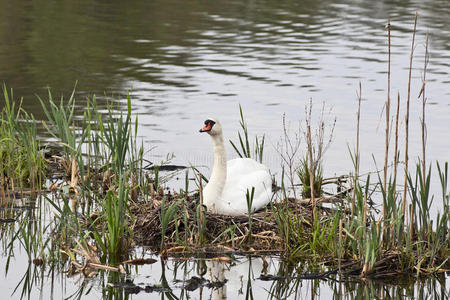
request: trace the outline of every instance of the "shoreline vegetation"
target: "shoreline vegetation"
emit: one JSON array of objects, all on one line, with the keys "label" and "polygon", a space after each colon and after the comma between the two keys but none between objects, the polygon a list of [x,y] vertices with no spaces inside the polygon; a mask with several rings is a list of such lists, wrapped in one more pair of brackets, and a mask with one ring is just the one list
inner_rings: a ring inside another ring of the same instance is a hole
[{"label": "shoreline vegetation", "polygon": [[[322,115],[317,126],[312,123],[312,100],[306,108],[306,125],[303,131],[291,136],[283,117],[284,130],[278,150],[283,167],[281,178],[275,179],[278,190],[274,195],[273,203],[261,211],[237,218],[211,214],[201,205],[200,194],[207,180],[195,167],[185,168],[185,188],[175,191],[165,189],[165,178],[161,174],[165,164],[147,166],[143,144],[137,141],[138,118],[132,116],[131,96],[127,98],[126,111],[117,113],[119,104],[110,104],[107,114],[99,112],[95,95],[89,99],[82,118],[74,119],[75,89],[68,100],[54,98],[49,90],[46,100],[39,98],[46,117],[41,123],[55,141],[46,145],[37,138],[37,120],[14,100],[13,92],[3,86],[4,107],[1,113],[0,144],[0,225],[3,232],[11,228],[8,254],[13,252],[12,243],[18,239],[26,250],[30,261],[37,265],[50,264],[70,265],[73,273],[81,273],[90,278],[102,270],[127,274],[130,250],[135,246],[149,246],[163,257],[174,256],[179,257],[204,256],[226,263],[232,261],[234,254],[255,255],[276,255],[289,262],[307,264],[312,272],[297,275],[306,279],[330,278],[335,275],[378,279],[402,275],[414,277],[449,274],[450,270],[449,252],[450,248],[449,215],[448,162],[426,162],[426,115],[425,77],[428,60],[428,43],[423,73],[422,100],[422,156],[413,168],[408,156],[408,129],[410,94],[408,87],[405,135],[405,149],[400,149],[399,132],[399,106],[404,104],[398,94],[395,117],[391,117],[390,74],[389,70],[386,104],[386,138],[384,168],[373,175],[362,176],[359,171],[359,128],[362,88],[359,84],[356,126],[356,145],[349,151],[354,167],[351,174],[334,178],[323,178],[322,158],[332,139],[334,123],[326,124]],[[263,161],[264,137],[251,137],[241,108],[241,131],[232,145],[239,155]],[[31,205],[30,218],[14,228],[17,205]],[[431,195],[431,175],[440,177],[441,195]],[[430,214],[431,202],[441,202],[442,208],[434,219]],[[394,157],[389,158],[390,132],[394,132]],[[416,14],[411,51],[410,70],[412,66],[417,19]],[[330,195],[324,187],[334,185],[336,192]],[[278,280],[276,276],[264,274],[266,280]],[[196,180],[194,190],[189,180],[193,175]],[[35,220],[48,220],[45,225],[39,225]],[[376,202],[381,202],[381,211],[377,212]],[[387,29],[390,38],[390,25]]]}]

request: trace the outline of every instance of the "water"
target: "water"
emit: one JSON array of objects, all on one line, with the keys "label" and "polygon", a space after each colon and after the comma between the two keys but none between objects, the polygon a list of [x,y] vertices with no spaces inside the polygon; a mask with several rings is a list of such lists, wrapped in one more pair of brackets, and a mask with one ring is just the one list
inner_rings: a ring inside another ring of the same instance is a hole
[{"label": "water", "polygon": [[[103,107],[109,97],[121,101],[129,89],[133,98],[134,113],[139,116],[140,134],[148,151],[147,158],[156,161],[163,159],[169,151],[175,154],[175,164],[210,165],[212,156],[210,140],[197,132],[205,119],[211,115],[221,120],[227,139],[236,138],[239,115],[238,104],[242,105],[252,134],[266,134],[265,161],[274,172],[279,172],[280,160],[276,150],[280,137],[283,112],[290,122],[293,133],[298,121],[304,119],[304,109],[311,98],[317,111],[324,104],[331,114],[326,116],[330,125],[337,118],[333,141],[325,157],[325,175],[343,174],[352,169],[346,145],[354,145],[357,92],[359,81],[362,85],[361,147],[363,172],[374,170],[373,153],[378,165],[382,164],[384,152],[384,133],[383,106],[387,93],[387,40],[385,26],[389,19],[392,25],[392,69],[391,96],[394,101],[399,91],[402,101],[400,112],[404,113],[414,12],[419,12],[411,94],[410,158],[414,159],[420,154],[419,95],[423,65],[425,33],[430,33],[430,62],[426,76],[428,160],[448,161],[450,113],[450,2],[445,0],[397,1],[279,1],[226,1],[200,2],[173,0],[112,2],[92,1],[0,1],[0,80],[13,88],[17,97],[23,97],[25,108],[34,113],[37,119],[42,119],[43,115],[35,94],[45,96],[49,86],[55,94],[69,95],[77,81],[77,112],[80,117],[85,107],[85,97],[96,93]],[[19,294],[11,291],[28,268],[27,259],[18,256],[2,284],[17,299]],[[73,279],[60,279],[58,295],[70,295],[79,285]],[[33,288],[33,295],[39,295],[39,288]],[[235,155],[229,146],[228,153],[230,157]],[[3,266],[6,258],[2,252],[1,261]]]},{"label": "water", "polygon": [[450,4],[444,1],[413,1],[398,3],[383,1],[309,1],[305,3],[270,1],[216,1],[212,4],[177,1],[110,3],[90,1],[31,3],[24,1],[3,4],[0,32],[3,42],[0,48],[0,79],[15,89],[15,95],[24,97],[24,105],[41,118],[42,113],[35,95],[45,96],[47,87],[51,87],[54,93],[69,93],[77,80],[79,114],[84,109],[83,97],[94,94],[121,99],[127,90],[131,90],[141,126],[141,135],[148,148],[157,147],[151,154],[163,156],[172,151],[180,163],[209,164],[211,155],[209,140],[197,132],[203,120],[209,116],[215,116],[224,124],[226,138],[234,138],[238,127],[238,103],[242,105],[252,132],[267,135],[266,160],[270,166],[279,167],[279,158],[274,149],[279,140],[282,113],[293,123],[304,118],[304,107],[311,98],[318,108],[323,100],[337,118],[333,144],[326,158],[326,174],[348,172],[351,163],[347,151],[347,144],[354,145],[357,83],[362,82],[363,94],[361,136],[363,170],[373,170],[372,153],[382,162],[384,138],[382,111],[386,97],[387,77],[387,34],[384,27],[389,19],[392,24],[392,100],[400,91],[404,112],[407,84],[410,47],[415,10],[419,12],[419,18],[413,74],[411,118],[411,158],[420,154],[419,103],[417,99],[421,86],[425,33],[429,31],[431,57],[427,75],[428,119],[427,118],[429,159],[447,160],[450,140],[445,129],[450,123],[449,52],[450,23],[448,19]]}]

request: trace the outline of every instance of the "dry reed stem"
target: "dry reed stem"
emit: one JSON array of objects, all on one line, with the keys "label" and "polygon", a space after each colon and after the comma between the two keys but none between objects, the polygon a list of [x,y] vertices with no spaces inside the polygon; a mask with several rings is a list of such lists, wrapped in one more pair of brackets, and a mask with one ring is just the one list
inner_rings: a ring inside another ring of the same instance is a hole
[{"label": "dry reed stem", "polygon": [[[391,27],[389,22],[386,27],[388,34],[388,72],[387,76],[388,81],[387,86],[387,97],[385,105],[386,115],[385,119],[386,123],[385,132],[385,154],[384,158],[383,179],[383,189],[386,194],[388,192],[386,191],[387,185],[387,173],[389,153],[389,144],[390,122],[390,87],[391,65]],[[381,217],[383,221],[383,229],[387,228],[385,227],[386,214],[385,201],[383,201],[382,206],[382,212]],[[364,204],[364,226],[366,223],[366,210],[367,200],[365,195]],[[383,243],[384,239],[384,230],[382,232],[383,237],[380,242]]]},{"label": "dry reed stem", "polygon": [[[300,149],[300,145],[301,141],[298,134],[295,135],[294,144],[289,136],[289,130],[286,123],[286,118],[284,113],[283,115],[282,122],[283,128],[283,132],[284,136],[281,141],[277,146],[276,150],[279,154],[282,160],[282,163],[287,165],[289,174],[288,175],[292,190],[295,198],[297,199],[295,185],[296,161],[297,154],[299,149]],[[297,206],[297,211],[299,208]]]},{"label": "dry reed stem", "polygon": [[[403,215],[404,217],[406,212],[407,190],[408,163],[409,157],[408,158],[409,135],[409,121],[410,99],[410,92],[412,72],[412,67],[414,51],[415,41],[416,28],[417,26],[418,12],[416,12],[415,17],[413,32],[412,42],[411,47],[409,67],[408,87],[407,96],[407,101],[405,121],[405,164],[404,183],[403,198],[402,209]],[[406,218],[404,218],[405,226],[406,224]]]},{"label": "dry reed stem", "polygon": [[396,112],[395,131],[395,136],[394,155],[394,177],[395,179],[397,175],[398,157],[399,157],[398,152],[398,140],[399,134],[398,136],[399,124],[399,119],[400,99],[400,94],[398,91],[397,102]]},{"label": "dry reed stem", "polygon": [[77,186],[78,181],[77,174],[78,168],[77,163],[75,155],[72,159],[71,164],[71,168],[70,166],[71,172],[71,177],[70,186],[74,188],[75,187]]},{"label": "dry reed stem", "polygon": [[7,201],[6,202],[6,197],[4,187],[4,177],[2,176],[1,175],[0,180],[1,196],[0,207],[4,205],[6,205]]},{"label": "dry reed stem", "polygon": [[428,42],[429,36],[427,32],[426,36],[425,53],[424,64],[423,77],[422,81],[423,81],[422,87],[419,96],[422,95],[422,118],[421,122],[422,136],[422,161],[423,179],[424,185],[425,187],[426,173],[426,133],[425,112],[426,98],[425,94],[426,80],[426,75],[429,56],[428,51]]},{"label": "dry reed stem", "polygon": [[360,156],[359,151],[360,129],[360,112],[362,96],[362,86],[360,81],[359,84],[359,94],[357,91],[358,100],[357,121],[356,139],[355,162],[355,173],[353,186],[352,201],[352,215],[354,215],[356,204],[356,187],[359,176],[359,166]]},{"label": "dry reed stem", "polygon": [[149,193],[151,197],[152,203],[153,201],[156,197],[155,189],[154,188],[153,183],[150,183],[149,186],[149,191],[150,189]]},{"label": "dry reed stem", "polygon": [[[422,108],[421,127],[422,149],[422,183],[425,188],[426,182],[426,132],[425,113],[426,95],[425,97],[426,75],[428,60],[428,34],[427,32],[426,37],[425,54],[423,75],[422,82],[422,86],[418,97],[422,96]],[[410,239],[412,240],[415,233],[415,205],[413,204],[411,208],[410,215]]]},{"label": "dry reed stem", "polygon": [[[389,22],[386,27],[388,32],[388,73],[387,94],[387,98],[385,106],[386,112],[386,117],[385,140],[385,153],[384,162],[383,179],[384,179],[383,183],[383,187],[386,192],[387,180],[387,174],[389,147],[389,143],[390,121],[390,87],[391,65],[391,27]],[[383,207],[383,219],[385,219],[384,210],[384,204]]]}]

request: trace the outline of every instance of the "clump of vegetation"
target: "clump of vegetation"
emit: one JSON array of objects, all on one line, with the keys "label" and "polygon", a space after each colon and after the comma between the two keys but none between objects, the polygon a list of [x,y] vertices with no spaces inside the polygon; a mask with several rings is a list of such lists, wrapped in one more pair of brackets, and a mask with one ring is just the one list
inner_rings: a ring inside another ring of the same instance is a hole
[{"label": "clump of vegetation", "polygon": [[323,178],[323,173],[320,160],[316,165],[313,165],[313,170],[314,171],[310,172],[308,158],[307,159],[308,153],[307,156],[301,159],[301,163],[298,169],[298,176],[300,181],[302,185],[302,192],[301,194],[302,198],[311,198],[311,173],[313,174],[314,196],[317,198],[322,196],[323,192],[322,188]]},{"label": "clump of vegetation", "polygon": [[[83,204],[83,211],[90,213],[91,209],[95,210],[94,215],[85,218],[85,225],[81,224],[77,212],[77,207],[73,208],[74,214],[67,214],[73,217],[72,222],[76,224],[77,231],[71,231],[72,237],[80,240],[87,250],[90,244],[95,243],[102,262],[116,263],[125,258],[131,244],[132,234],[129,224],[129,200],[136,200],[137,190],[142,191],[140,183],[144,183],[142,171],[137,171],[137,163],[142,164],[142,148],[137,147],[131,119],[131,98],[127,97],[127,111],[125,116],[121,113],[113,116],[113,108],[109,108],[108,121],[104,123],[97,110],[95,96],[92,102],[93,114],[85,114],[80,127],[77,131],[73,130],[74,92],[66,105],[62,98],[59,107],[55,104],[49,91],[49,102],[51,110],[46,109],[45,102],[41,100],[42,105],[51,126],[45,126],[56,139],[63,141],[61,164],[67,167],[66,172],[70,189],[75,193],[74,202]],[[73,242],[65,245],[66,251],[75,246]],[[87,158],[81,150],[88,145],[88,153]],[[83,233],[87,225],[90,229],[90,236]],[[135,161],[139,156],[141,161]]]},{"label": "clump of vegetation", "polygon": [[5,85],[3,85],[3,94],[5,105],[1,112],[0,119],[0,182],[1,190],[0,197],[3,203],[6,203],[6,198],[11,199],[10,193],[14,193],[29,188],[34,191],[41,189],[46,173],[46,164],[44,156],[44,150],[41,146],[41,142],[37,139],[36,128],[36,123],[32,114],[28,114],[21,106],[21,100],[18,105],[13,99],[13,90],[8,91]]}]

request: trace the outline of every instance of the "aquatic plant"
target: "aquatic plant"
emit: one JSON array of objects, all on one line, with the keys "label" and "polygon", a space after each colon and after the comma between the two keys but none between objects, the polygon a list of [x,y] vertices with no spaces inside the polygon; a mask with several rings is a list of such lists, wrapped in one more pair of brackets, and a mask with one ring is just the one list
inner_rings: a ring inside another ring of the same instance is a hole
[{"label": "aquatic plant", "polygon": [[297,173],[299,178],[302,185],[302,191],[301,196],[304,198],[312,198],[311,195],[312,190],[311,187],[311,172],[313,175],[314,197],[318,198],[322,196],[323,190],[322,192],[323,173],[321,163],[319,160],[316,164],[313,164],[313,169],[310,173],[310,164],[308,160],[308,153],[306,157],[302,158]]},{"label": "aquatic plant", "polygon": [[[73,122],[73,116],[75,105],[75,88],[74,88],[66,104],[62,95],[59,104],[55,103],[50,88],[48,91],[48,98],[46,102],[39,96],[37,96],[41,104],[41,106],[47,118],[48,123],[43,121],[44,126],[50,135],[56,139],[62,147],[64,155],[60,164],[65,167],[67,177],[69,178],[68,183],[71,189],[75,189],[79,187],[79,182],[81,178],[84,178],[84,165],[81,148],[83,145],[88,132],[83,128],[76,128]],[[46,104],[47,102],[49,106],[49,109]]]},{"label": "aquatic plant", "polygon": [[248,238],[251,243],[252,237],[252,207],[254,196],[255,189],[253,186],[251,191],[250,192],[247,188],[246,194],[247,210],[249,230],[248,234]]},{"label": "aquatic plant", "polygon": [[254,150],[251,151],[248,131],[248,127],[244,117],[243,111],[241,105],[239,105],[240,117],[240,124],[242,131],[242,136],[239,130],[238,135],[239,144],[240,148],[237,147],[235,142],[229,141],[236,152],[241,158],[252,158],[252,153],[253,151],[254,159],[260,163],[262,163],[264,150],[265,137],[264,135],[260,138],[257,136],[255,136]]},{"label": "aquatic plant", "polygon": [[[133,129],[131,118],[131,99],[128,94],[126,114],[121,113],[117,114],[112,106],[108,107],[108,122],[103,122],[98,112],[95,95],[87,105],[92,108],[92,112],[85,113],[79,129],[74,130],[73,114],[75,100],[73,91],[67,103],[61,96],[60,105],[55,105],[50,90],[48,96],[49,109],[43,100],[39,98],[50,125],[44,124],[49,133],[63,145],[64,159],[60,161],[61,165],[68,167],[65,172],[69,175],[69,191],[75,191],[73,202],[76,205],[80,199],[82,203],[88,203],[88,213],[91,209],[92,201],[95,200],[94,209],[101,210],[94,219],[88,218],[90,232],[104,262],[116,263],[125,257],[130,242],[132,238],[128,220],[129,216],[128,211],[130,197],[136,201],[138,195],[146,191],[147,180],[143,174],[143,148],[137,146],[136,138],[137,134],[137,118]],[[82,233],[87,227],[78,222],[79,216],[75,205],[70,213],[66,210],[65,216],[72,216],[72,223],[78,225],[67,233],[66,237],[79,239],[85,248],[92,241]],[[76,246],[69,243],[66,250]],[[87,156],[81,151],[86,148],[87,144]],[[69,224],[60,218],[60,224]],[[55,202],[51,202],[55,208],[59,205]]]},{"label": "aquatic plant", "polygon": [[34,192],[38,191],[42,188],[42,184],[46,173],[46,164],[44,156],[44,150],[41,146],[41,142],[37,138],[36,122],[33,115],[26,112],[21,106],[21,101],[16,107],[16,103],[13,99],[14,95],[12,89],[8,92],[6,85],[3,85],[3,95],[5,103],[0,116],[0,190],[0,203],[5,203],[11,200],[9,194],[28,187]]},{"label": "aquatic plant", "polygon": [[103,244],[99,239],[99,235],[96,240],[102,247],[103,251],[108,257],[108,263],[117,263],[123,260],[125,257],[132,239],[132,232],[128,224],[128,219],[126,215],[128,208],[128,204],[129,190],[125,186],[123,178],[119,184],[118,194],[108,191],[103,202],[102,218],[106,221],[106,227],[102,228],[102,234],[104,238]]},{"label": "aquatic plant", "polygon": [[161,250],[164,249],[166,233],[169,223],[174,221],[174,218],[178,209],[177,205],[179,204],[177,203],[172,203],[167,206],[169,207],[166,207],[166,197],[163,196],[161,203],[161,212],[160,216],[161,230],[161,247],[160,245]]}]

